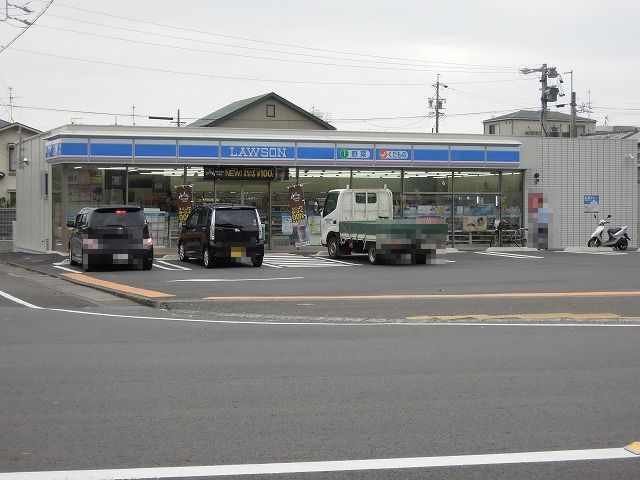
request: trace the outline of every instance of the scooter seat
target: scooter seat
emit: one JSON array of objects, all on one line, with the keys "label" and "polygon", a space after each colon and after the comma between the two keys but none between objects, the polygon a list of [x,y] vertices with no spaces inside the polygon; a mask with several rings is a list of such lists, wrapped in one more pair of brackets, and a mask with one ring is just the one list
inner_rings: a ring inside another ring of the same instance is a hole
[{"label": "scooter seat", "polygon": [[608,229],[608,234],[610,235],[614,235],[619,232],[622,228],[620,227],[616,227],[618,228],[612,228]]}]

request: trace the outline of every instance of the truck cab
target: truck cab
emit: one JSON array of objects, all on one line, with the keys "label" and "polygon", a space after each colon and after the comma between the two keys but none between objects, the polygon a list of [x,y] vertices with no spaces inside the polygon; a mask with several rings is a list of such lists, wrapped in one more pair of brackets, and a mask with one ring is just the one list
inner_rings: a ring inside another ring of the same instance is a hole
[{"label": "truck cab", "polygon": [[327,246],[328,238],[332,235],[339,235],[339,225],[341,221],[374,221],[380,219],[393,219],[393,207],[392,192],[386,188],[381,189],[338,189],[329,191],[326,198],[322,214],[321,229],[321,242],[323,246]]}]

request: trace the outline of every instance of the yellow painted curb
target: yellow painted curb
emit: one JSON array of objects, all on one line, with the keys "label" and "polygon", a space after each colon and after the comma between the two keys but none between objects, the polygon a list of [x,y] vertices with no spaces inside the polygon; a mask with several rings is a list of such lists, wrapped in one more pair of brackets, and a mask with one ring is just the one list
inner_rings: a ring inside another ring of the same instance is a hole
[{"label": "yellow painted curb", "polygon": [[625,451],[626,450],[636,455],[640,455],[640,442],[633,442],[625,447]]},{"label": "yellow painted curb", "polygon": [[161,292],[134,287],[127,285],[98,279],[84,274],[76,273],[73,274],[69,273],[65,273],[61,275],[76,281],[90,285],[98,286],[125,293],[143,296],[149,298],[161,298],[174,297],[174,295]]}]

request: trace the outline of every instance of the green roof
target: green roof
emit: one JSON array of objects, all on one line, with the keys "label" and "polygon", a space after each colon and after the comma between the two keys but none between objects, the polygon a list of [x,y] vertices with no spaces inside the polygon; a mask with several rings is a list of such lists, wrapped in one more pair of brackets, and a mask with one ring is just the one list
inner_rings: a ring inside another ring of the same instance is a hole
[{"label": "green roof", "polygon": [[215,127],[224,120],[228,119],[233,116],[259,102],[271,98],[276,99],[324,128],[328,130],[336,130],[335,127],[317,117],[273,92],[237,101],[230,104],[218,110],[213,112],[206,116],[187,125],[189,127]]}]

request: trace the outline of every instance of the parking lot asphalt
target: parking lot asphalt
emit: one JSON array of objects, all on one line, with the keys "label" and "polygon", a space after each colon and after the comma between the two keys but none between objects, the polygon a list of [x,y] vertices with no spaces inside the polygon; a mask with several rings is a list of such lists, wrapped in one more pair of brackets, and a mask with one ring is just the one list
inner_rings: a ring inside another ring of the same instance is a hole
[{"label": "parking lot asphalt", "polygon": [[174,256],[156,258],[151,272],[114,268],[83,272],[81,268],[69,265],[65,257],[53,254],[43,255],[16,253],[0,255],[1,261],[136,300],[145,304],[168,309],[193,310],[204,313],[280,317],[330,317],[338,319],[401,319],[418,320],[441,319],[449,320],[470,319],[488,321],[497,318],[549,320],[560,318],[577,320],[594,319],[613,321],[640,316],[640,283],[637,279],[640,253],[599,251],[592,253],[524,250],[519,252],[465,252],[446,255],[445,263],[433,265],[370,265],[365,256],[354,255],[335,260],[313,254],[267,253],[262,268],[253,268],[249,262],[241,262],[207,270],[197,261],[181,262]]}]

